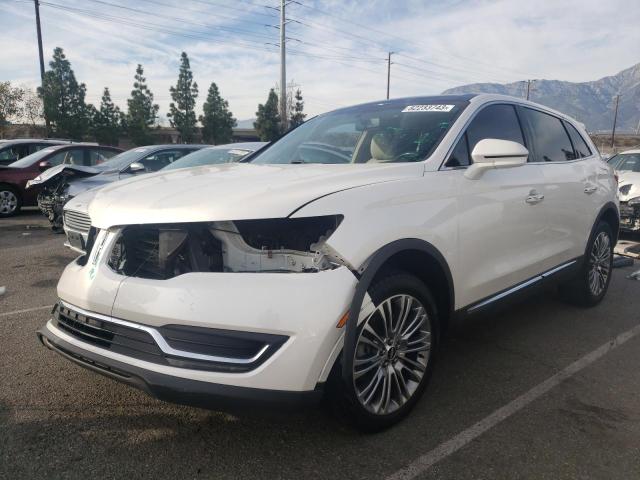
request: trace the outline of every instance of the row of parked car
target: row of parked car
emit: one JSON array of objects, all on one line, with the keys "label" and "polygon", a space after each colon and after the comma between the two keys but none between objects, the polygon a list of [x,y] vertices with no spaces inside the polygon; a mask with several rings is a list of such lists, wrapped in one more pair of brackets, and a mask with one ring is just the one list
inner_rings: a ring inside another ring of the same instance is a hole
[{"label": "row of parked car", "polygon": [[43,213],[48,216],[54,230],[62,231],[62,207],[72,198],[82,192],[100,187],[112,182],[164,169],[180,168],[217,163],[236,162],[267,144],[263,142],[253,142],[214,146],[198,144],[189,145],[181,144],[155,145],[135,148],[125,152],[121,149],[92,143],[80,143],[62,140],[36,139],[21,139],[0,142],[0,158],[5,165],[0,165],[0,218],[17,214],[23,206],[39,206]]},{"label": "row of parked car", "polygon": [[[69,245],[81,254],[65,268],[57,288],[59,299],[50,321],[37,332],[42,343],[71,361],[166,400],[212,408],[236,410],[249,405],[292,407],[314,403],[326,396],[337,412],[366,431],[379,430],[399,422],[416,404],[427,386],[443,331],[458,317],[487,313],[541,287],[554,285],[564,300],[589,308],[603,300],[611,280],[613,251],[621,224],[619,197],[622,193],[611,165],[605,163],[581,124],[561,113],[522,99],[497,95],[460,95],[396,99],[349,107],[315,117],[264,148],[254,145],[217,147],[175,146],[145,147],[124,152],[96,166],[61,160],[52,167],[50,157],[37,157],[29,188],[38,188],[41,205],[56,223],[61,207]],[[236,163],[227,163],[252,150],[258,150]],[[625,204],[637,210],[634,198]]]}]

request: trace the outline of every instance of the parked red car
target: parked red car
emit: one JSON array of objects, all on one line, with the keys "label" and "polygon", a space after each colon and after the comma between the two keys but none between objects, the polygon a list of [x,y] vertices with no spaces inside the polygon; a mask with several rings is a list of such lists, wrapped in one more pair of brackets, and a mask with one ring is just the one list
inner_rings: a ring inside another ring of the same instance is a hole
[{"label": "parked red car", "polygon": [[51,167],[62,164],[71,164],[85,166],[92,166],[103,162],[121,152],[119,148],[87,144],[76,143],[66,145],[50,146],[23,158],[7,166],[0,166],[0,217],[7,217],[18,213],[22,206],[36,206],[39,188],[25,188],[28,181],[34,179],[43,171]]}]

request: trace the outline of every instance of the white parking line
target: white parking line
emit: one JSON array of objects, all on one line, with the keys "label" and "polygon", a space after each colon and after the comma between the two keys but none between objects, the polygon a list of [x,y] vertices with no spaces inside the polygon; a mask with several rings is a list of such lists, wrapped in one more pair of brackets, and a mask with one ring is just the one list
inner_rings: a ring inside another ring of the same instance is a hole
[{"label": "white parking line", "polygon": [[8,312],[4,312],[0,313],[0,317],[29,312],[47,309],[51,309],[54,307],[51,305],[47,305],[45,306],[35,307],[31,308],[12,311]]},{"label": "white parking line", "polygon": [[386,480],[405,480],[412,479],[423,473],[435,464],[462,448],[481,435],[543,395],[564,381],[640,333],[640,324],[619,335],[610,341],[576,361],[514,400],[450,439],[442,443],[432,450],[419,457],[408,465],[389,476]]}]

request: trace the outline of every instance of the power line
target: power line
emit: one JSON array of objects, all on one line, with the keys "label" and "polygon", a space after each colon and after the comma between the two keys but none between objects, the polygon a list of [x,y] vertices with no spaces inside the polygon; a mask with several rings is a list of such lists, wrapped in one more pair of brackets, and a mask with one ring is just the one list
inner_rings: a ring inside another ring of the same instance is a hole
[{"label": "power line", "polygon": [[[390,38],[394,38],[404,43],[408,43],[421,48],[424,46],[422,45],[418,45],[413,41],[397,35],[393,34],[371,27],[371,25],[366,25],[356,22],[352,19],[346,19],[333,13],[299,1],[297,3],[306,8],[317,11],[322,14],[336,19],[347,24],[351,27],[355,26],[363,29],[369,32],[374,32]],[[441,51],[449,56],[455,56],[468,62],[476,63],[490,68],[494,70],[498,69],[507,72],[522,74],[522,73],[512,69],[497,66],[497,65],[485,63],[474,58],[453,54],[450,52]],[[357,36],[371,42],[375,41],[365,37]],[[384,45],[379,42],[374,42],[379,45]]]},{"label": "power line", "polygon": [[[103,5],[117,8],[136,13],[172,21],[175,21],[189,25],[195,25],[216,30],[235,32],[242,33],[247,35],[265,38],[272,38],[269,35],[256,33],[249,30],[235,28],[201,23],[195,22],[191,20],[178,17],[171,17],[153,12],[149,12],[147,11],[112,3],[101,0],[88,0],[92,2]],[[142,0],[144,1],[161,5],[167,6],[167,4],[153,0]],[[266,26],[261,23],[256,23],[257,25]],[[256,22],[247,22],[251,24]]]}]

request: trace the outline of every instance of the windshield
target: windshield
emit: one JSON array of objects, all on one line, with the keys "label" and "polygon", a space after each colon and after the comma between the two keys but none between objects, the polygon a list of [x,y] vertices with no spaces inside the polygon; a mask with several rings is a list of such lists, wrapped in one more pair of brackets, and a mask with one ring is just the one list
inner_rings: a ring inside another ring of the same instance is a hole
[{"label": "windshield", "polygon": [[615,156],[615,162],[610,162],[615,169],[615,170],[622,171],[640,172],[640,153],[636,153],[632,154],[620,154]]},{"label": "windshield", "polygon": [[251,150],[243,149],[213,147],[199,150],[183,157],[167,166],[162,170],[168,170],[191,167],[216,164],[236,162],[252,152]]},{"label": "windshield", "polygon": [[334,164],[400,162],[417,162],[425,160],[432,152],[466,106],[468,102],[454,101],[430,103],[428,99],[409,99],[403,103],[396,101],[390,103],[370,104],[340,110],[319,116],[305,123],[282,138],[254,159],[253,163],[277,164],[288,163],[315,163]]},{"label": "windshield", "polygon": [[41,160],[48,155],[57,150],[56,148],[46,148],[39,151],[10,164],[9,167],[19,168],[23,168],[28,167]]}]

